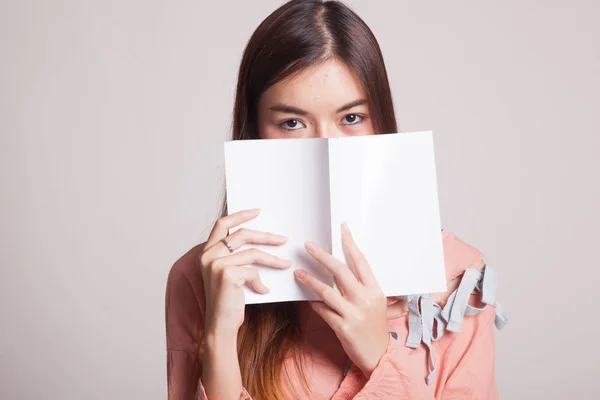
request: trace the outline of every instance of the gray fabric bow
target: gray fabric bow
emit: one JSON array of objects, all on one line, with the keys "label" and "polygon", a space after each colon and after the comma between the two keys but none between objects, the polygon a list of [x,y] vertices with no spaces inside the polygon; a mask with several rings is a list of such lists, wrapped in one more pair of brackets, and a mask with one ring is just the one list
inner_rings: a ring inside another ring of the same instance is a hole
[{"label": "gray fabric bow", "polygon": [[480,269],[474,268],[466,269],[459,286],[449,297],[443,309],[427,294],[403,296],[397,297],[408,302],[409,322],[409,331],[406,346],[413,348],[418,348],[421,342],[426,346],[428,354],[429,373],[426,379],[428,385],[435,375],[436,370],[431,347],[432,342],[440,339],[444,334],[446,330],[459,333],[465,315],[474,316],[483,311],[485,307],[479,308],[469,305],[468,301],[472,291],[476,290],[481,293],[481,301],[486,305],[495,305],[495,325],[497,329],[502,329],[506,324],[508,320],[496,299],[498,273],[487,265]]}]

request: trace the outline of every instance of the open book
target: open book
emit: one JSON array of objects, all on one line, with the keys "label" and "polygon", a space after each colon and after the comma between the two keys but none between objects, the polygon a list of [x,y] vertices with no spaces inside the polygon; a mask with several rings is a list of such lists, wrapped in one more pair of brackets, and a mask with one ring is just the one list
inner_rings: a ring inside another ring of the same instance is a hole
[{"label": "open book", "polygon": [[285,235],[289,241],[283,246],[252,246],[294,262],[287,271],[258,266],[262,281],[272,291],[264,296],[246,289],[246,304],[319,299],[310,290],[295,280],[293,270],[301,267],[335,288],[333,277],[305,251],[304,244],[307,240],[313,241],[342,261],[346,261],[341,241],[341,225],[344,221],[349,227],[357,244],[365,255],[379,284],[386,296],[441,292],[446,290],[444,262],[432,132],[418,132],[324,139],[280,139],[231,141],[224,144],[228,213],[246,209],[261,208],[258,218],[239,226]]}]

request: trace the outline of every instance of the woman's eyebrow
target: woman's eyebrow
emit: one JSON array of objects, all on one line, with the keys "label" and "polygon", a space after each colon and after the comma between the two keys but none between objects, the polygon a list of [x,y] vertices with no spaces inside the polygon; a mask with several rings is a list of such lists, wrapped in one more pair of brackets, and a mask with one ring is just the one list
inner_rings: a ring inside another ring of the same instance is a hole
[{"label": "woman's eyebrow", "polygon": [[344,111],[348,110],[354,107],[366,104],[367,103],[366,99],[359,99],[348,103],[337,110],[336,113],[340,113]]},{"label": "woman's eyebrow", "polygon": [[291,106],[279,103],[269,108],[269,110],[277,112],[280,112],[292,114],[303,115],[303,116],[308,114],[308,112],[298,108]]},{"label": "woman's eyebrow", "polygon": [[[292,114],[300,115],[304,116],[309,114],[308,112],[299,108],[281,103],[277,103],[269,108],[270,111]],[[336,109],[336,113],[340,113],[344,111],[348,110],[354,107],[362,105],[367,104],[366,99],[358,99],[344,105],[337,110]]]}]

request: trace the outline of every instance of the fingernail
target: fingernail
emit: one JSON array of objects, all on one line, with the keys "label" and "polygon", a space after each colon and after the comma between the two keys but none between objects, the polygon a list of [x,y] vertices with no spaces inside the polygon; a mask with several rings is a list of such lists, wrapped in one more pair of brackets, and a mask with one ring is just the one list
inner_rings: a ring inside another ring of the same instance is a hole
[{"label": "fingernail", "polygon": [[306,250],[310,252],[314,252],[315,251],[315,247],[314,243],[307,241],[305,244],[305,246]]},{"label": "fingernail", "polygon": [[249,212],[253,214],[257,214],[260,213],[260,209],[258,208],[253,208],[255,209],[250,209]]},{"label": "fingernail", "polygon": [[276,240],[279,242],[283,243],[287,242],[288,238],[284,236],[280,235],[276,235]]},{"label": "fingernail", "polygon": [[306,271],[302,270],[303,269],[299,269],[294,271],[296,277],[301,280],[306,276]]},{"label": "fingernail", "polygon": [[263,284],[261,284],[263,292],[263,294],[267,294],[271,292],[270,291],[268,287],[267,287]]},{"label": "fingernail", "polygon": [[287,268],[291,267],[292,263],[292,261],[287,259],[282,259],[282,264]]}]

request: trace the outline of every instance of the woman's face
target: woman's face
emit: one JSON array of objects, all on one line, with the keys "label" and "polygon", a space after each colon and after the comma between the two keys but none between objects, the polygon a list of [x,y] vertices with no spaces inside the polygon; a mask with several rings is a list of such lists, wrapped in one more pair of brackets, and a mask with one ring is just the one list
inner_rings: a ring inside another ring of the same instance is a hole
[{"label": "woman's face", "polygon": [[260,138],[270,139],[275,138],[327,138],[341,136],[369,135],[374,133],[366,96],[361,84],[346,65],[338,61],[329,61],[303,71],[299,74],[281,81],[270,87],[260,98],[258,109],[258,128]]}]

